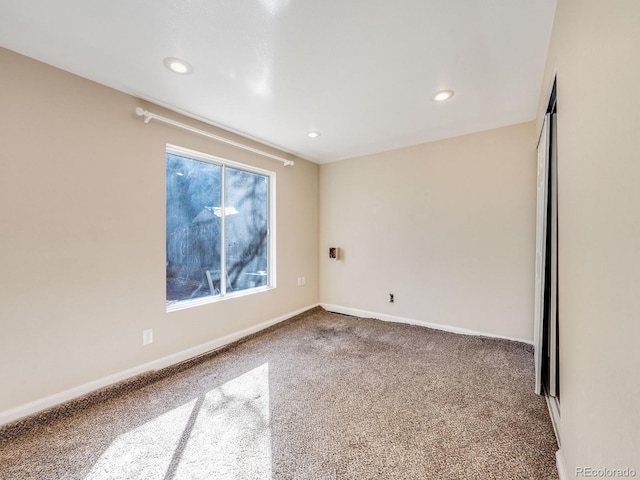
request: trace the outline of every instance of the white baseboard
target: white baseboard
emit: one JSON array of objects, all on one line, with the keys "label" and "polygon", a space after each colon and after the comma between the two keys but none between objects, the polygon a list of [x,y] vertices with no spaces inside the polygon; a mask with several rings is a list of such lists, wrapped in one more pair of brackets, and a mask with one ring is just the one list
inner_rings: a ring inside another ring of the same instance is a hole
[{"label": "white baseboard", "polygon": [[532,340],[526,340],[483,332],[476,331],[447,325],[428,322],[374,312],[324,303],[319,304],[327,311],[365,318],[373,318],[385,321],[421,326],[444,331],[465,335],[480,336],[510,340],[533,345]]},{"label": "white baseboard", "polygon": [[556,462],[559,478],[559,480],[569,480],[570,477],[568,475],[566,470],[566,466],[564,460],[561,449],[559,449],[556,453]]},{"label": "white baseboard", "polygon": [[0,413],[0,426],[64,403],[105,387],[139,375],[171,366],[220,348],[233,342],[295,316],[319,305],[318,303],[308,306],[254,326],[225,336],[129,369],[73,388],[14,408]]}]

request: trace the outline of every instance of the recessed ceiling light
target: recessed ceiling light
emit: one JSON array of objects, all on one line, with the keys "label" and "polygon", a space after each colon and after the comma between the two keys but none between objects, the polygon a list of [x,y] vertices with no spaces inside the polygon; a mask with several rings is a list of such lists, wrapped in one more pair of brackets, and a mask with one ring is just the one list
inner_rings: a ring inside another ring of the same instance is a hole
[{"label": "recessed ceiling light", "polygon": [[320,132],[316,131],[311,131],[306,135],[311,138],[316,138],[320,136],[321,134]]},{"label": "recessed ceiling light", "polygon": [[443,90],[438,92],[434,95],[433,100],[437,102],[441,102],[445,101],[449,99],[454,96],[454,91],[452,90]]},{"label": "recessed ceiling light", "polygon": [[189,63],[184,60],[177,58],[173,57],[169,57],[164,59],[163,63],[164,63],[165,67],[174,72],[180,74],[189,74],[193,72],[193,67]]}]

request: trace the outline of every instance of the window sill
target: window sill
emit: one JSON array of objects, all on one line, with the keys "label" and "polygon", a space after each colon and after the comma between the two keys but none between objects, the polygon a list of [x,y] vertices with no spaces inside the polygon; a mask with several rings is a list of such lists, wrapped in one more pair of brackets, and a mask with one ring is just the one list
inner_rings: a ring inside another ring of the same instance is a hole
[{"label": "window sill", "polygon": [[167,313],[177,311],[208,304],[217,303],[223,301],[247,296],[272,290],[276,288],[275,286],[264,286],[230,293],[223,296],[220,295],[204,297],[190,300],[184,300],[166,306]]}]

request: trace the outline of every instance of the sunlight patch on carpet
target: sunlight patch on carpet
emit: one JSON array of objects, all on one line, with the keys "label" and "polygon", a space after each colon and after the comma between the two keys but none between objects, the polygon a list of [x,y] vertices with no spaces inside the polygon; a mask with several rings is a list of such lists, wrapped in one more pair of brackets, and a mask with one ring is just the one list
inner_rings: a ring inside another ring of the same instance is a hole
[{"label": "sunlight patch on carpet", "polygon": [[196,403],[196,399],[182,406],[172,410],[118,437],[103,454],[84,480],[122,480],[147,478],[152,479],[164,479],[176,449]]},{"label": "sunlight patch on carpet", "polygon": [[246,478],[259,479],[271,479],[271,442],[268,370],[268,362],[210,391],[204,396],[168,412],[117,438],[95,464],[84,480],[118,480],[123,479],[168,480],[229,479]]}]

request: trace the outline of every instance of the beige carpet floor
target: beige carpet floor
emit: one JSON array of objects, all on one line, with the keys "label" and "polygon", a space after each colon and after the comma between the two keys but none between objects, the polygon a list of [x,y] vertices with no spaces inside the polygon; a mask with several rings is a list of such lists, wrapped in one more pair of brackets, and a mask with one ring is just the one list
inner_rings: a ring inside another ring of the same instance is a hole
[{"label": "beige carpet floor", "polygon": [[319,307],[233,346],[131,389],[113,389],[89,401],[76,402],[42,416],[0,430],[0,478],[4,480],[209,479],[556,479],[555,454],[557,447],[544,398],[533,394],[533,353],[529,345],[495,339],[458,335],[424,328],[328,313]]}]

